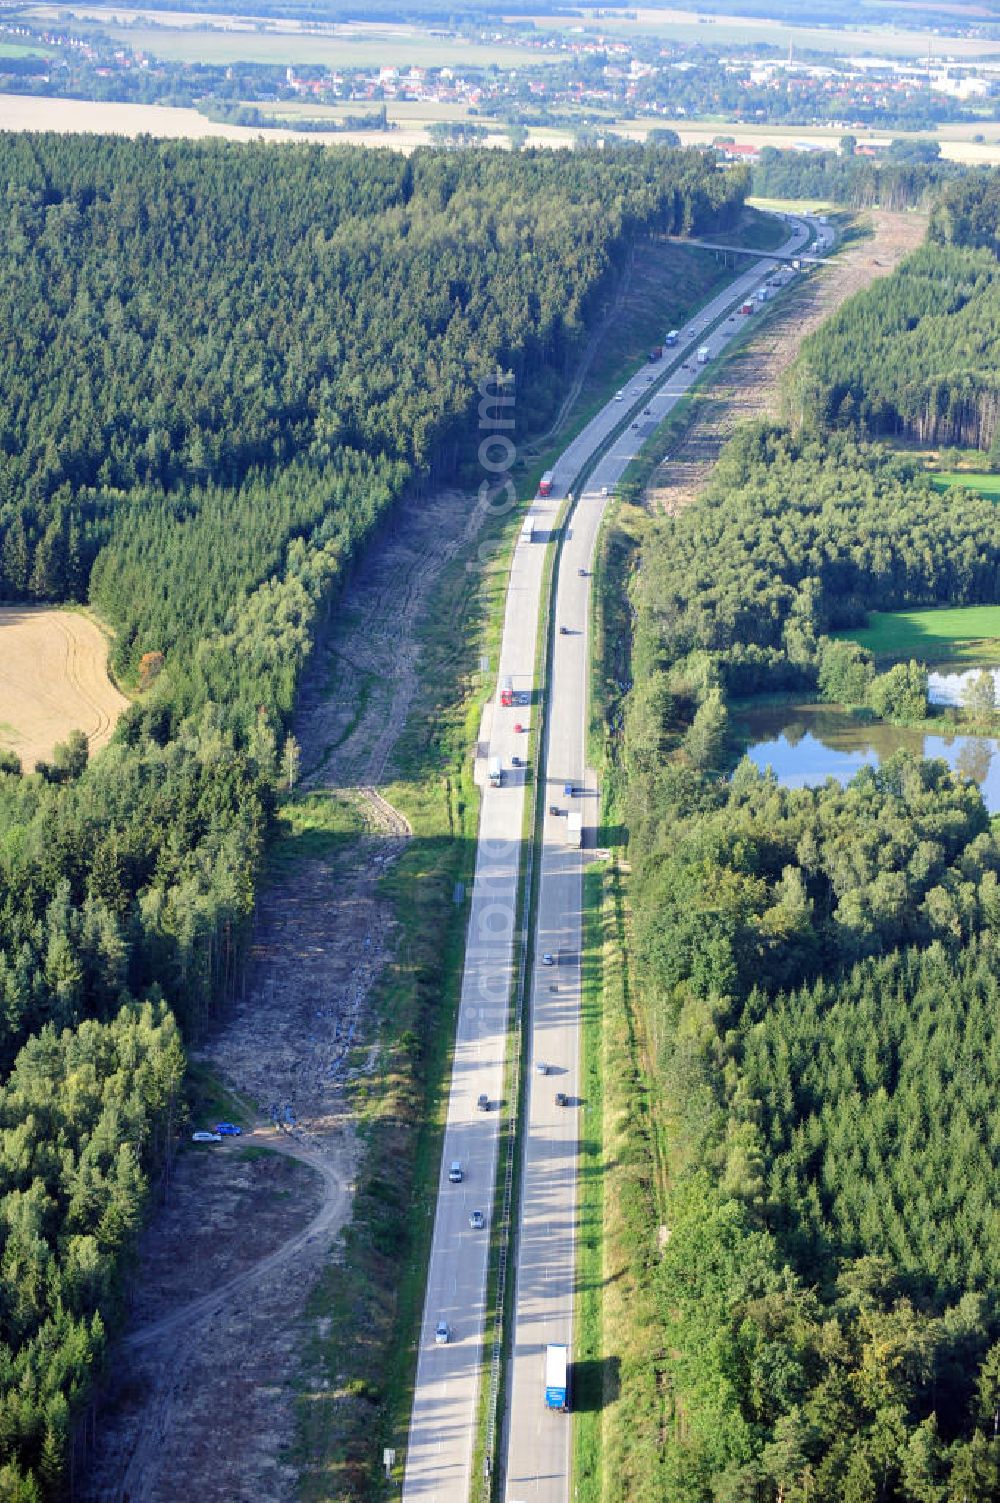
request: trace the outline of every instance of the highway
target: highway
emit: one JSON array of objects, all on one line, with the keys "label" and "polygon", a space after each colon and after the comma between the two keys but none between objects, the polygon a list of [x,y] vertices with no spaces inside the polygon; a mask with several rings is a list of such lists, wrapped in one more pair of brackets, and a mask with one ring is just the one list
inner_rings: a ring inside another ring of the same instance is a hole
[{"label": "highway", "polygon": [[[487,1261],[500,1127],[509,1104],[502,1101],[521,835],[530,769],[512,769],[512,757],[524,757],[528,730],[541,709],[533,679],[544,561],[560,509],[582,470],[628,413],[630,422],[597,464],[570,517],[554,586],[555,631],[545,721],[547,783],[529,1015],[531,1064],[523,1136],[521,1215],[516,1248],[516,1309],[502,1455],[507,1503],[569,1503],[571,1420],[543,1408],[544,1345],[554,1341],[571,1347],[575,1266],[577,1148],[585,1107],[578,1099],[580,950],[584,854],[566,846],[566,810],[576,808],[584,815],[584,846],[594,847],[599,808],[596,778],[585,768],[590,570],[607,497],[650,433],[698,377],[693,351],[705,343],[715,355],[740,328],[742,319],[713,326],[774,270],[769,260],[759,261],[722,291],[683,328],[664,384],[651,393],[665,367],[657,364],[639,370],[568,446],[554,467],[553,494],[533,501],[534,539],[520,538],[513,553],[498,669],[498,692],[484,719],[476,774],[484,780],[489,758],[500,757],[505,773],[503,787],[484,786],[459,1015],[403,1487],[403,1503],[468,1503],[482,1358]],[[780,256],[793,256],[809,236],[804,221],[798,221]],[[510,675],[519,704],[501,708],[499,686]],[[449,1325],[448,1341],[437,1345],[434,1331],[441,1320]],[[478,1209],[485,1217],[484,1229],[473,1229],[468,1218]],[[462,1181],[449,1182],[449,1165],[461,1163]],[[556,1106],[557,1090],[571,1098],[567,1107]],[[476,1107],[481,1092],[490,1109]]]}]

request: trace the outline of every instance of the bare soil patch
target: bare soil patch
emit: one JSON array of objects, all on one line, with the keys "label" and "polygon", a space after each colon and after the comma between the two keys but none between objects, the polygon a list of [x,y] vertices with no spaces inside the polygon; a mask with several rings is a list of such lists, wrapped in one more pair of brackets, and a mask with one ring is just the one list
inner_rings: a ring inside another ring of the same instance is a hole
[{"label": "bare soil patch", "polygon": [[645,494],[649,506],[673,513],[692,500],[704,486],[724,444],[741,422],[780,415],[780,378],[797,353],[803,338],[833,313],[848,298],[890,272],[922,242],[926,221],[916,214],[872,212],[873,237],[850,245],[804,280],[784,307],[779,306],[720,372],[717,379],[700,388],[696,418],[675,450],[655,471]]},{"label": "bare soil patch", "polygon": [[0,745],[18,754],[26,771],[32,771],[37,760],[50,758],[55,745],[75,729],[85,732],[92,755],[108,742],[118,718],[129,702],[107,676],[108,642],[95,622],[82,614],[45,607],[0,606]]},{"label": "bare soil patch", "polygon": [[[255,1107],[262,1125],[277,1114],[285,1131],[261,1127],[253,1139],[300,1158],[318,1172],[303,1182],[297,1169],[240,1158],[241,1148],[223,1144],[206,1154],[185,1152],[168,1201],[155,1216],[144,1243],[139,1296],[124,1344],[127,1379],[108,1397],[83,1503],[159,1503],[194,1497],[217,1503],[285,1503],[296,1496],[295,1398],[310,1331],[304,1308],[320,1273],[339,1257],[338,1238],[349,1217],[359,1149],[354,1136],[347,1087],[352,1080],[378,1077],[380,1053],[370,1007],[371,992],[393,955],[395,921],[377,883],[409,841],[408,823],[377,790],[391,771],[392,753],[416,691],[420,624],[444,564],[472,539],[482,519],[473,497],[451,492],[402,506],[363,558],[314,657],[296,720],[304,785],[312,795],[349,803],[364,833],[334,840],[321,856],[285,854],[260,892],[252,958],[243,994],[218,1034],[198,1052],[233,1091]],[[309,1373],[309,1393],[341,1403],[323,1375]]]},{"label": "bare soil patch", "polygon": [[[133,1316],[138,1336],[160,1328],[162,1340],[128,1344],[114,1375],[102,1420],[100,1447],[79,1496],[83,1503],[99,1499],[130,1499],[147,1503],[172,1503],[179,1497],[194,1496],[223,1503],[289,1496],[295,1474],[280,1461],[280,1446],[291,1438],[286,1420],[285,1371],[301,1335],[294,1321],[299,1298],[292,1261],[283,1256],[287,1243],[322,1206],[322,1178],[295,1158],[277,1153],[251,1154],[240,1144],[184,1152],[176,1163],[167,1198],[141,1249]],[[204,1317],[203,1330],[192,1333],[190,1320],[174,1323],[196,1291],[214,1292],[218,1302]],[[177,1473],[197,1467],[199,1480],[196,1494],[176,1486]],[[239,1279],[269,1254],[278,1256],[267,1273],[242,1284]],[[176,1417],[189,1412],[211,1414],[211,1425],[175,1425]],[[232,1428],[240,1434],[239,1455],[214,1442]],[[164,1367],[164,1351],[170,1341],[174,1347]]]}]

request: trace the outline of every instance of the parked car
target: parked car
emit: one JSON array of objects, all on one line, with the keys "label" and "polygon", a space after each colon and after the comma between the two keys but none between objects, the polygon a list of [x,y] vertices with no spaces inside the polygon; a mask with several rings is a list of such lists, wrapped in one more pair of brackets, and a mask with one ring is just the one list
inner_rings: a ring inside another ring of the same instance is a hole
[{"label": "parked car", "polygon": [[214,1132],[224,1137],[229,1136],[238,1136],[242,1135],[242,1129],[237,1125],[230,1122],[222,1122],[215,1125]]},{"label": "parked car", "polygon": [[485,1226],[485,1218],[484,1213],[480,1210],[475,1210],[470,1213],[469,1221],[470,1227],[475,1230],[482,1230]]},{"label": "parked car", "polygon": [[477,1100],[477,1110],[484,1112],[488,1112],[490,1108],[490,1103],[488,1095],[485,1093],[480,1093]]},{"label": "parked car", "polygon": [[462,1165],[459,1159],[451,1162],[448,1173],[448,1178],[451,1183],[461,1183],[464,1177]]},{"label": "parked car", "polygon": [[439,1320],[435,1330],[434,1340],[436,1345],[444,1345],[449,1343],[451,1334],[451,1329],[446,1320]]},{"label": "parked car", "polygon": [[192,1133],[192,1141],[200,1143],[214,1143],[223,1141],[222,1135],[216,1132],[202,1130]]}]

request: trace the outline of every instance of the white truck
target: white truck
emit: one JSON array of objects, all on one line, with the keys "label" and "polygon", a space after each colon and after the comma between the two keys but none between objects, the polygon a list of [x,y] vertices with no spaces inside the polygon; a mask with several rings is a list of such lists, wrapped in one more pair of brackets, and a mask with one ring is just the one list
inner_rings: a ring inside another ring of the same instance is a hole
[{"label": "white truck", "polygon": [[710,346],[704,345],[697,350],[697,364],[702,365],[707,364],[710,358]]},{"label": "white truck", "polygon": [[565,1414],[568,1410],[567,1359],[567,1346],[551,1344],[546,1346],[545,1359],[545,1407]]},{"label": "white truck", "polygon": [[503,781],[503,772],[501,759],[498,755],[490,758],[488,771],[490,787],[501,788]]},{"label": "white truck", "polygon": [[582,814],[578,811],[572,811],[567,814],[565,831],[566,835],[566,845],[573,849],[581,849],[583,841],[582,836]]},{"label": "white truck", "polygon": [[534,521],[533,517],[529,516],[523,520],[521,530],[521,540],[529,544],[533,542],[534,536]]}]

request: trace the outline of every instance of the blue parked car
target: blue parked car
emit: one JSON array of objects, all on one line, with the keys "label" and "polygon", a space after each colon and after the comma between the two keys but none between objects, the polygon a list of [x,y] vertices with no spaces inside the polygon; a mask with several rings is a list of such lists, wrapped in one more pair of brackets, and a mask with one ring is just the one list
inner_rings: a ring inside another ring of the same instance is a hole
[{"label": "blue parked car", "polygon": [[221,1136],[240,1136],[243,1130],[238,1126],[230,1122],[222,1122],[215,1125],[214,1131]]}]

